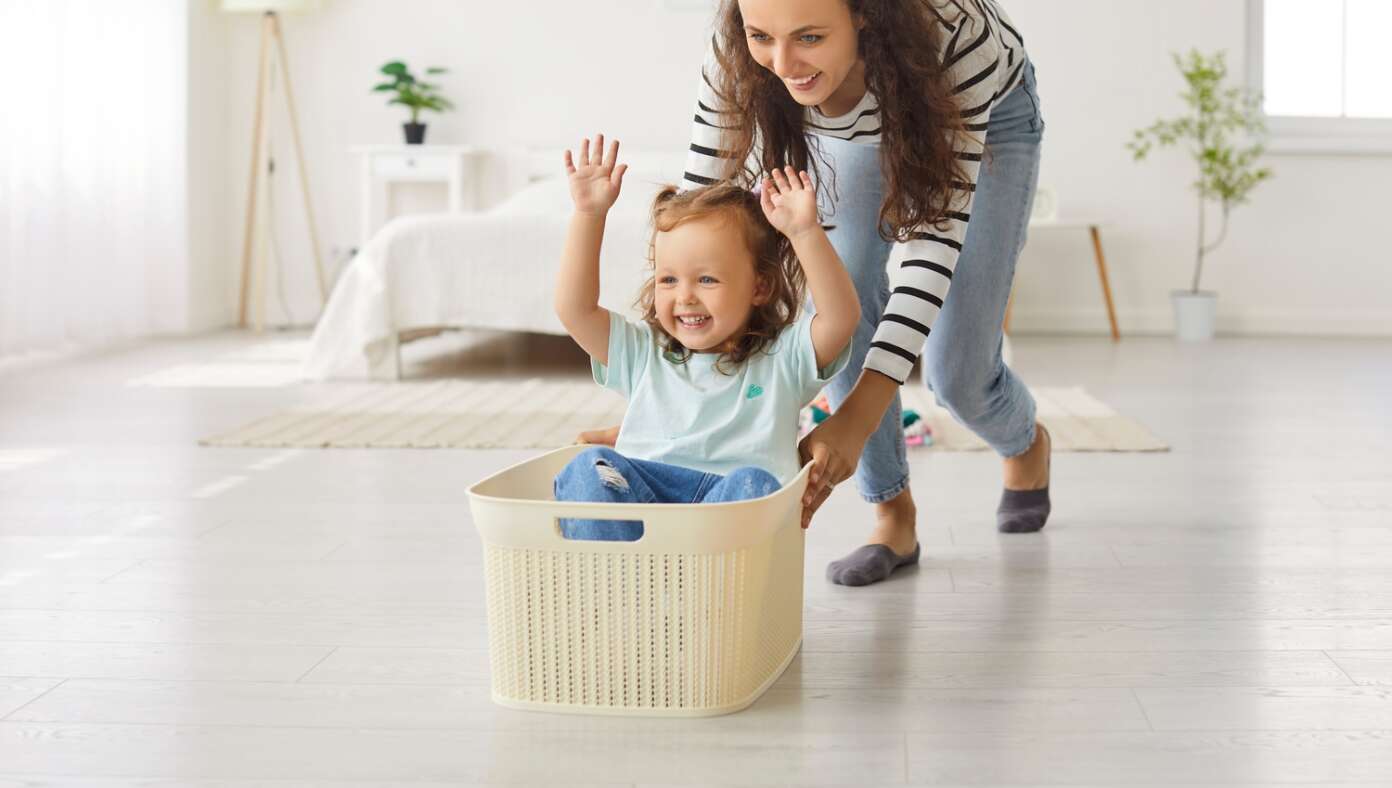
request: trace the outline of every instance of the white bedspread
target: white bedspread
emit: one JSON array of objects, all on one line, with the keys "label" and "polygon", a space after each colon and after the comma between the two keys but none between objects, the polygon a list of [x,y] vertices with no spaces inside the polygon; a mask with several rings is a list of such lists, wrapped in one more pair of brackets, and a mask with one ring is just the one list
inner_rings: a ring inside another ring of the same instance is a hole
[{"label": "white bedspread", "polygon": [[[399,332],[437,327],[498,329],[565,334],[552,308],[553,290],[563,239],[572,208],[565,180],[559,177],[534,183],[495,209],[481,214],[438,214],[401,217],[389,223],[360,251],[340,278],[313,335],[303,374],[310,379],[394,377]],[[627,175],[623,192],[608,220],[601,265],[601,304],[627,315],[645,275],[649,227],[648,212],[659,179]]]}]

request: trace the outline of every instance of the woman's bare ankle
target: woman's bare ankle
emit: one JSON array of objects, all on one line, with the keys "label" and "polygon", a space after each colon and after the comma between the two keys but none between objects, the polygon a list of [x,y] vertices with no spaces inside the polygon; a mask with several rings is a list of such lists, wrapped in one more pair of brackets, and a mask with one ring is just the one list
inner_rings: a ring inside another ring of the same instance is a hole
[{"label": "woman's bare ankle", "polygon": [[905,555],[911,552],[917,543],[916,532],[916,507],[909,489],[905,488],[901,494],[892,499],[876,504],[876,525],[867,543],[874,544],[883,544],[891,548],[896,554]]},{"label": "woman's bare ankle", "polygon": [[905,487],[900,493],[893,498],[877,503],[876,508],[881,515],[906,513],[911,514],[916,511],[916,505],[913,498],[911,488]]},{"label": "woman's bare ankle", "polygon": [[1004,488],[1010,490],[1029,490],[1042,489],[1049,484],[1049,456],[1051,447],[1046,431],[1037,427],[1034,441],[1026,451],[1018,455],[1003,460]]}]

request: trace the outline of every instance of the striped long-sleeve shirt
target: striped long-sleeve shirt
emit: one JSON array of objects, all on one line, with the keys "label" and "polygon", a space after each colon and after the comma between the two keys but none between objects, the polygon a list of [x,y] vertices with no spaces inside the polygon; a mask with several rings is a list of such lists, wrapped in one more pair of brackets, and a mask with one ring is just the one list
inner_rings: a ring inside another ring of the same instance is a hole
[{"label": "striped long-sleeve shirt", "polygon": [[[953,273],[966,235],[990,114],[995,105],[1020,82],[1026,60],[1022,38],[995,0],[932,0],[944,22],[945,34],[940,37],[940,57],[954,86],[967,134],[959,135],[957,153],[967,177],[942,228],[930,226],[915,228],[904,241],[896,242],[889,255],[891,296],[878,325],[864,365],[904,384],[947,296]],[[717,157],[721,147],[721,127],[731,124],[721,117],[719,101],[710,85],[715,62],[709,57],[702,76],[683,188],[709,183],[722,175],[726,163]],[[854,109],[839,117],[828,117],[808,107],[805,123],[809,132],[872,145],[880,144],[880,120],[876,98],[869,91]]]}]

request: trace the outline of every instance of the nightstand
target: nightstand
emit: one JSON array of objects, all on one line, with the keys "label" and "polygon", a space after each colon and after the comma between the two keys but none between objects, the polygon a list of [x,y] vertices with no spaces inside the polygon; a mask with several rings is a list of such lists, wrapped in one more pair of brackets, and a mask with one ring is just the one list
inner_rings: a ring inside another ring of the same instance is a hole
[{"label": "nightstand", "polygon": [[360,157],[360,244],[366,244],[373,234],[387,218],[384,214],[388,201],[390,185],[395,182],[433,182],[447,184],[449,197],[448,209],[451,213],[475,210],[477,204],[476,185],[477,170],[476,159],[480,152],[471,146],[451,145],[366,145],[349,148],[350,152]]},{"label": "nightstand", "polygon": [[[1086,231],[1090,237],[1099,279],[1099,283],[1107,311],[1112,338],[1115,343],[1121,339],[1109,281],[1108,270],[1101,239],[1101,229],[1103,225],[1096,219],[1074,219],[1066,221],[1060,221],[1056,218],[1032,218],[1028,226],[1030,233],[1040,230],[1058,229],[1075,231],[1082,230]],[[1013,302],[1013,292],[1007,303],[1004,321],[1004,331],[1008,333]]]}]

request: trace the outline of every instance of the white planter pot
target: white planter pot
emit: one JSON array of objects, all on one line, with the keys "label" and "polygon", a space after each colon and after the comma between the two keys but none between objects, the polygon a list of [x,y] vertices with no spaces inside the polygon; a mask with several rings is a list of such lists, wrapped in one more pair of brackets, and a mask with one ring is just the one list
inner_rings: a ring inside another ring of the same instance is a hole
[{"label": "white planter pot", "polygon": [[1212,340],[1215,332],[1217,293],[1208,291],[1195,292],[1186,290],[1172,291],[1172,301],[1174,309],[1176,338],[1181,341],[1200,342]]}]

